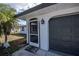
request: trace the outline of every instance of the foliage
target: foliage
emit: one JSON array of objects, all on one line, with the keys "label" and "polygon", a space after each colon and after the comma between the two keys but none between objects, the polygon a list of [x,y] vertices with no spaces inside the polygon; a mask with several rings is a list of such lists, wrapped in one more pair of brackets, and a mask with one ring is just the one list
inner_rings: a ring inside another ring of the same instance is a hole
[{"label": "foliage", "polygon": [[14,27],[15,23],[17,23],[16,19],[14,17],[16,11],[8,5],[6,4],[0,4],[0,35],[5,34],[10,34],[11,28]]}]

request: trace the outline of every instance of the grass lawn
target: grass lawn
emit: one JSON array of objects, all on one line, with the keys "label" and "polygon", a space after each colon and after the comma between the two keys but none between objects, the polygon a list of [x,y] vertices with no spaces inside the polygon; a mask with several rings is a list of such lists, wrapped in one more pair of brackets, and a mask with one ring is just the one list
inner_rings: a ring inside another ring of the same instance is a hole
[{"label": "grass lawn", "polygon": [[[25,39],[25,35],[17,34],[12,34],[8,36],[8,42],[20,39]],[[4,40],[5,38],[3,34],[0,38],[0,43],[4,43],[6,41]]]},{"label": "grass lawn", "polygon": [[[10,45],[10,47],[6,49],[1,49],[0,51],[0,55],[3,56],[11,55],[12,53],[18,50],[27,44],[26,43],[25,35],[13,34],[12,34],[8,36],[8,41]],[[3,43],[4,41],[4,36],[0,37],[0,42]]]}]

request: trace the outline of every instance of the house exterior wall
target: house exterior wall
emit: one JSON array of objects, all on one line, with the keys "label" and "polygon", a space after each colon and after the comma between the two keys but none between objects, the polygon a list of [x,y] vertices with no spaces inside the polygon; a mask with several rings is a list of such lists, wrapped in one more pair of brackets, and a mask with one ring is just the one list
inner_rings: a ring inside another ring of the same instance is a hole
[{"label": "house exterior wall", "polygon": [[[27,30],[26,26],[20,26],[20,32],[18,33],[23,34],[27,34]],[[24,27],[24,31],[22,31],[22,27]]]},{"label": "house exterior wall", "polygon": [[27,37],[26,35],[27,39],[26,37],[27,43],[29,43],[29,20],[27,20]]},{"label": "house exterior wall", "polygon": [[[62,16],[66,14],[77,13],[79,12],[79,4],[57,4],[54,6],[50,6],[51,9],[52,7],[52,11],[49,13],[44,13],[44,14],[29,16],[31,17],[27,18],[28,20],[32,18],[38,18],[38,20],[40,23],[40,48],[45,50],[49,50],[49,22],[50,18],[60,16],[58,15],[62,15]],[[44,19],[45,23],[46,24],[41,24],[41,19]],[[40,11],[41,13],[40,9],[39,11],[35,11],[38,13]],[[49,6],[47,9],[48,11]],[[42,10],[42,12],[43,12],[43,11]],[[29,13],[29,15],[30,15],[30,14]]]}]

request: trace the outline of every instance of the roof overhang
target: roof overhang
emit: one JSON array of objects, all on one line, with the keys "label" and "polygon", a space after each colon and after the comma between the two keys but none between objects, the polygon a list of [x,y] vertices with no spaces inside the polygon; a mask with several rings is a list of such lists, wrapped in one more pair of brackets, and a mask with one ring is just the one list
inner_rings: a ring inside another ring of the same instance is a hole
[{"label": "roof overhang", "polygon": [[24,16],[28,14],[39,10],[52,5],[57,4],[55,3],[43,3],[41,4],[36,6],[25,11],[15,15],[14,17],[19,18],[21,18],[21,16]]}]

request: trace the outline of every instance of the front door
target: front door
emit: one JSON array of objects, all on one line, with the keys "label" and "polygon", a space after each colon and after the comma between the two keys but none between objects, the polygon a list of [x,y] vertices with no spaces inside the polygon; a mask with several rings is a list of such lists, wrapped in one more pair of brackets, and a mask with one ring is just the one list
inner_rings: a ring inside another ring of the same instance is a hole
[{"label": "front door", "polygon": [[32,19],[34,20],[30,20],[30,26],[29,30],[30,28],[29,35],[29,44],[36,47],[39,47],[39,25],[37,19]]}]

